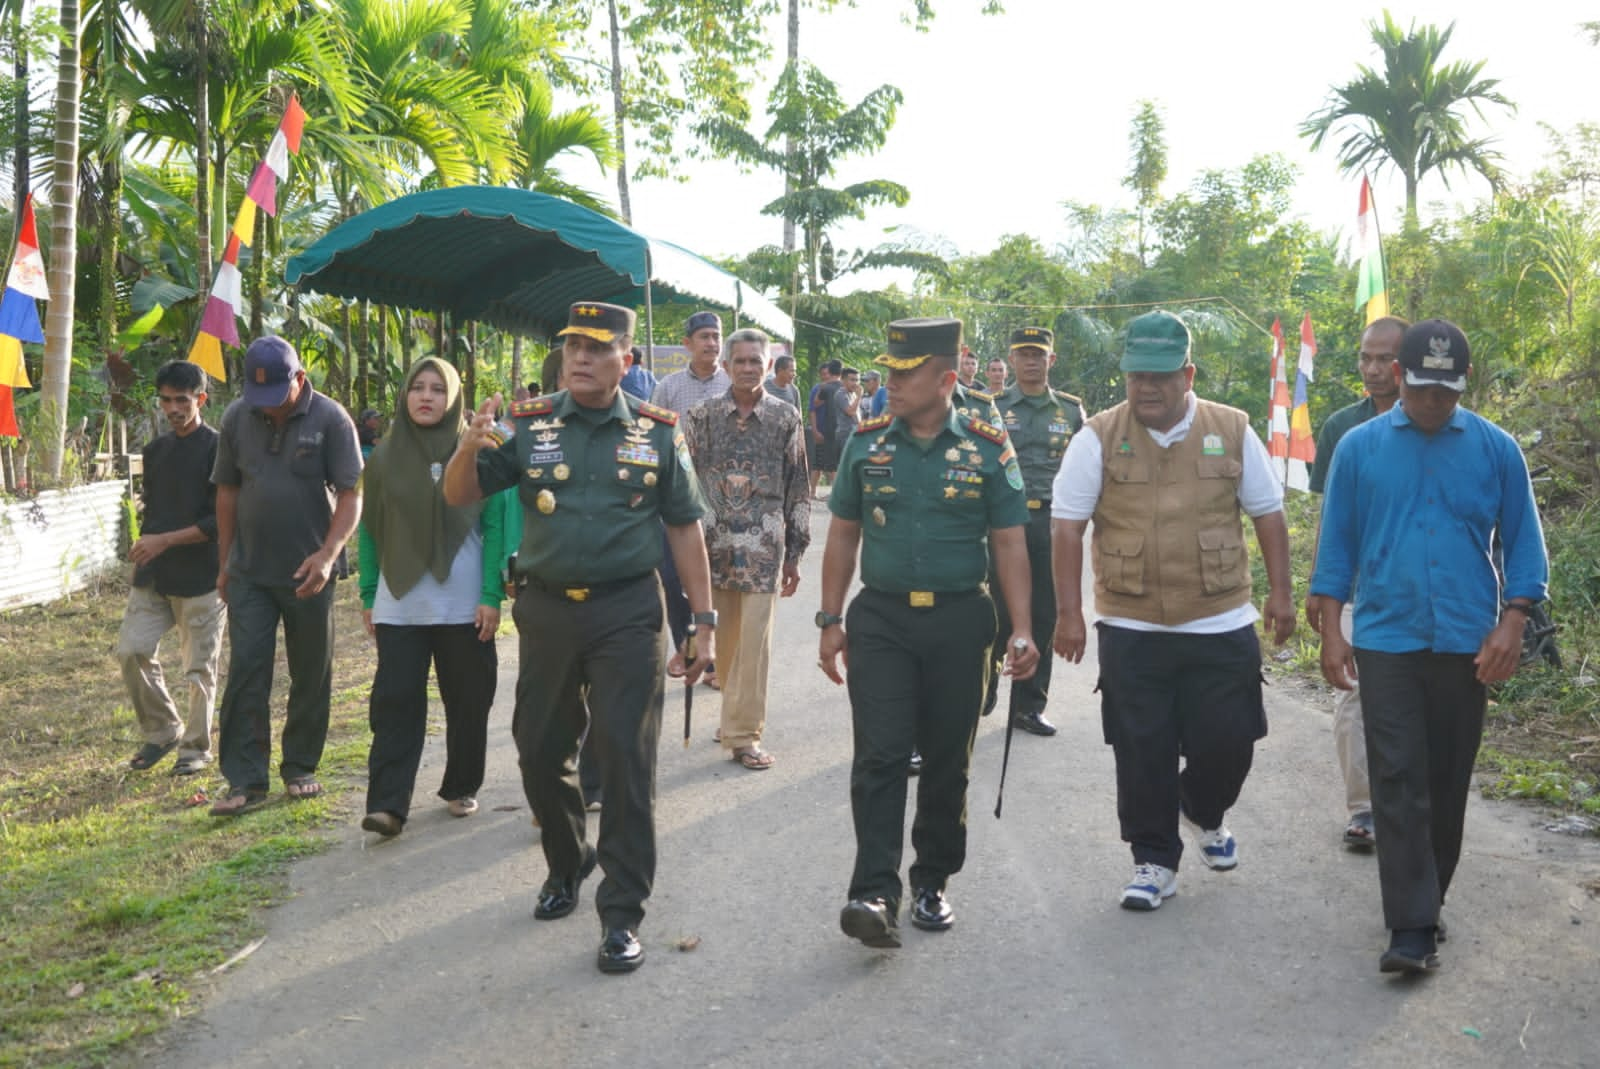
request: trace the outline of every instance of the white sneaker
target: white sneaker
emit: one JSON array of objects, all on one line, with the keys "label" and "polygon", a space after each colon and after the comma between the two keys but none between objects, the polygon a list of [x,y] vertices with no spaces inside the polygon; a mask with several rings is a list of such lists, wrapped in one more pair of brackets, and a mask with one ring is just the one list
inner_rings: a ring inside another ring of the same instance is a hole
[{"label": "white sneaker", "polygon": [[1238,854],[1236,840],[1224,825],[1212,830],[1199,829],[1196,836],[1196,845],[1200,853],[1200,860],[1211,869],[1221,871],[1231,870],[1238,865]]},{"label": "white sneaker", "polygon": [[1141,911],[1153,911],[1160,907],[1163,900],[1175,894],[1177,889],[1177,873],[1172,869],[1154,864],[1143,863],[1135,865],[1133,879],[1123,890],[1120,905],[1125,909]]}]

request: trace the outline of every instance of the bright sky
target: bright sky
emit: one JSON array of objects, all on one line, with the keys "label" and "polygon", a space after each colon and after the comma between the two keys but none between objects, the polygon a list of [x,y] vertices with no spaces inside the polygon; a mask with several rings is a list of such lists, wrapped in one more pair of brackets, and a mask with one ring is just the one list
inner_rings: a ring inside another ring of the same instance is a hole
[{"label": "bright sky", "polygon": [[[912,191],[907,208],[879,208],[834,240],[841,247],[876,245],[896,225],[948,240],[962,256],[989,251],[1004,234],[1025,232],[1051,244],[1067,236],[1063,200],[1133,207],[1120,181],[1128,169],[1129,128],[1140,99],[1154,99],[1165,117],[1169,157],[1168,195],[1183,191],[1202,170],[1238,168],[1258,153],[1281,152],[1300,168],[1295,210],[1318,229],[1351,229],[1359,182],[1338,174],[1331,145],[1315,155],[1296,133],[1297,124],[1323,104],[1329,85],[1353,78],[1357,62],[1378,63],[1365,26],[1383,7],[1340,0],[1303,4],[1249,0],[1084,4],[1055,0],[1008,0],[1002,17],[979,16],[980,0],[937,0],[933,30],[919,35],[897,18],[911,0],[861,0],[857,9],[802,13],[801,52],[835,80],[851,104],[885,81],[902,89],[906,99],[883,153],[847,161],[836,178],[840,185],[875,177],[899,181]],[[1580,21],[1600,18],[1600,5],[1540,0],[1511,4],[1461,0],[1390,7],[1399,23],[1457,23],[1446,59],[1481,59],[1519,111],[1490,110],[1480,130],[1498,137],[1510,171],[1524,175],[1540,164],[1548,146],[1540,121],[1566,132],[1579,121],[1600,121],[1600,52],[1579,29]],[[695,162],[688,184],[651,180],[633,185],[635,227],[709,255],[735,255],[781,239],[780,221],[758,213],[782,188],[774,173],[741,174],[733,164]],[[1423,206],[1468,203],[1487,195],[1487,183],[1453,174],[1449,190],[1434,176],[1422,185]],[[1383,225],[1394,230],[1403,208],[1403,188],[1391,169],[1374,187]]]}]

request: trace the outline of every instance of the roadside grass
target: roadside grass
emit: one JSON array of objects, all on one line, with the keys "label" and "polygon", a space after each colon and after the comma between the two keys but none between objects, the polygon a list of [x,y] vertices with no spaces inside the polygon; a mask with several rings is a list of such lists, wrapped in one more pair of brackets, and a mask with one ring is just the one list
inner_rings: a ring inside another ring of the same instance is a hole
[{"label": "roadside grass", "polygon": [[[280,792],[267,807],[239,819],[219,820],[208,817],[207,807],[226,787],[214,765],[193,778],[172,777],[170,756],[152,772],[132,772],[126,762],[142,742],[112,655],[127,591],[117,582],[54,604],[0,615],[0,1066],[102,1066],[127,1053],[129,1041],[155,1033],[190,1011],[217,968],[263,932],[261,908],[283,900],[288,863],[324,848],[328,826],[341,815],[340,794],[364,787],[367,744],[366,703],[376,655],[362,628],[356,584],[344,582],[337,597],[333,703],[328,743],[319,777],[330,792],[321,799],[290,803]],[[275,691],[274,740],[279,735],[287,676],[280,645]],[[169,636],[162,663],[175,694],[183,684],[174,641]]]},{"label": "roadside grass", "polygon": [[[1600,656],[1600,506],[1545,510],[1545,531],[1551,564],[1551,605],[1563,662],[1559,669],[1542,662],[1522,667],[1512,679],[1492,689],[1478,771],[1485,796],[1524,799],[1555,809],[1600,817]],[[1321,689],[1331,697],[1332,690],[1320,677],[1320,641],[1304,622],[1304,611],[1320,497],[1291,491],[1286,500],[1295,602],[1300,617],[1298,629],[1280,654],[1267,642],[1263,646],[1269,677],[1291,678]],[[1266,579],[1258,548],[1251,542],[1257,594],[1265,594]]]}]

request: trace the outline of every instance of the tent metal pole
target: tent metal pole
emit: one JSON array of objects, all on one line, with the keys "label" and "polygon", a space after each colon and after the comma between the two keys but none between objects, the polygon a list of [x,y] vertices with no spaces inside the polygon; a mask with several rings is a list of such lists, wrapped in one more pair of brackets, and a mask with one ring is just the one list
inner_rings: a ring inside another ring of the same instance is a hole
[{"label": "tent metal pole", "polygon": [[645,351],[645,368],[654,373],[655,364],[653,346],[653,305],[651,281],[653,269],[648,243],[645,250],[646,276],[644,286],[646,328]]}]

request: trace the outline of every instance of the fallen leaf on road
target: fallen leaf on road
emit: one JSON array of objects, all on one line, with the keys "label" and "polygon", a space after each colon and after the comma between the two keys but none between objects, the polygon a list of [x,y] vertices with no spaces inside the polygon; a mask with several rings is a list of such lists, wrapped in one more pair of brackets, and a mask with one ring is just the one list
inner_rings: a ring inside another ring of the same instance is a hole
[{"label": "fallen leaf on road", "polygon": [[677,941],[675,945],[677,950],[684,952],[688,952],[697,949],[701,941],[699,936],[687,936]]},{"label": "fallen leaf on road", "polygon": [[66,991],[66,997],[70,999],[76,999],[82,996],[86,990],[86,985],[82,982],[76,982]]},{"label": "fallen leaf on road", "polygon": [[493,807],[493,811],[498,812],[513,812],[517,811],[522,807],[515,805],[502,805]]}]

